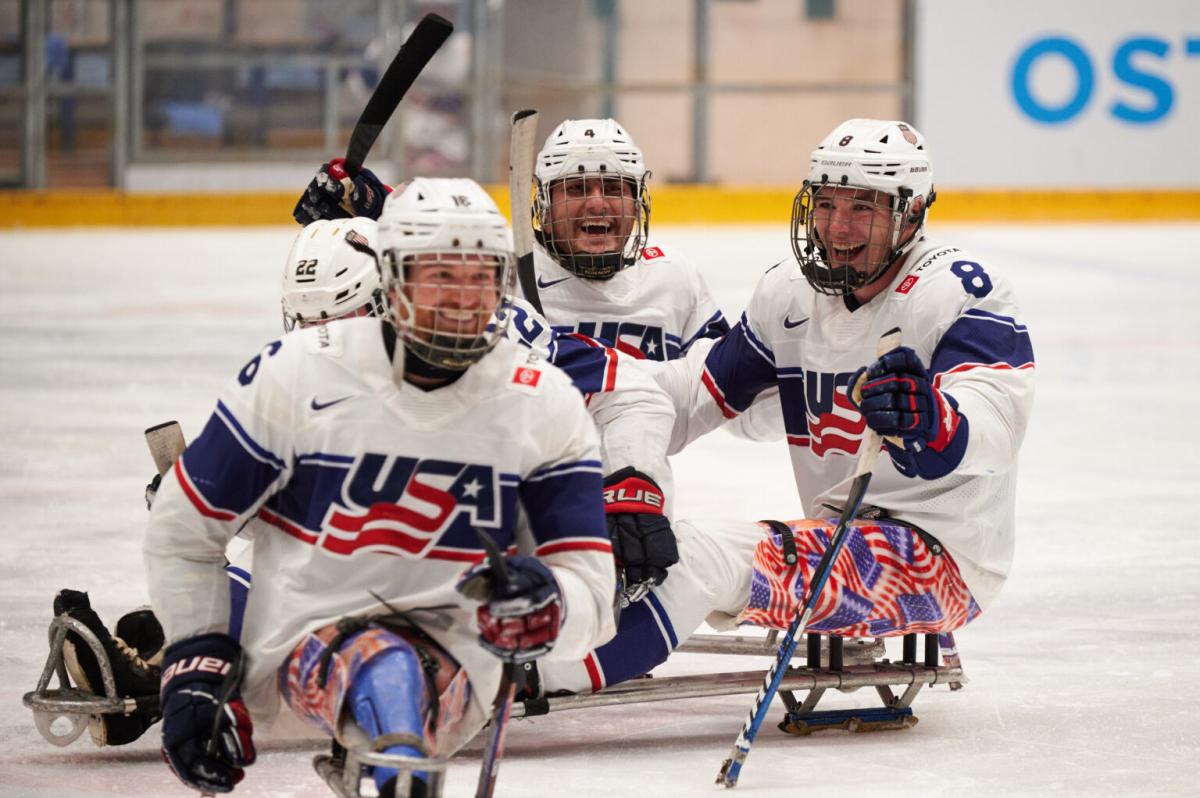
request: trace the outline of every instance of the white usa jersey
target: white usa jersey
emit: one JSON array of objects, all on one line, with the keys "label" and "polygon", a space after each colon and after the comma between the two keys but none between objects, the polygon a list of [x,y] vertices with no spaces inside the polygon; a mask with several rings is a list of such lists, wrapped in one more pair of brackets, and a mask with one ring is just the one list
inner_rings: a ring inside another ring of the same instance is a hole
[{"label": "white usa jersey", "polygon": [[534,249],[535,270],[540,299],[546,317],[557,332],[579,333],[634,357],[658,361],[673,360],[685,354],[694,342],[703,338],[716,338],[728,331],[729,325],[713,300],[705,282],[693,264],[673,251],[659,246],[646,246],[634,264],[618,272],[610,280],[584,280],[563,268],[538,244]]},{"label": "white usa jersey", "polygon": [[875,360],[876,343],[884,332],[899,326],[903,345],[914,349],[933,377],[934,384],[955,401],[966,426],[965,452],[953,471],[933,479],[905,475],[890,458],[879,458],[865,501],[936,536],[953,555],[978,604],[985,607],[1000,589],[1009,571],[1013,552],[1016,461],[1032,405],[1034,357],[1030,340],[1008,283],[992,268],[959,249],[925,239],[918,243],[886,291],[859,307],[852,298],[815,293],[794,262],[781,263],[765,273],[738,325],[711,349],[703,363],[671,364],[664,383],[688,418],[680,423],[689,441],[745,410],[759,392],[778,385],[797,488],[809,516],[821,517],[845,505],[866,423],[845,394],[853,372]]},{"label": "white usa jersey", "polygon": [[254,585],[249,595],[241,638],[250,663],[242,691],[256,720],[269,721],[277,709],[276,671],[304,634],[347,616],[382,609],[373,593],[407,613],[468,671],[473,699],[461,729],[449,733],[451,750],[481,727],[499,679],[500,661],[477,644],[473,604],[453,590],[462,571],[485,557],[476,529],[485,531],[504,549],[537,555],[550,566],[562,590],[565,621],[551,657],[576,659],[613,635],[614,566],[601,501],[601,467],[596,433],[578,392],[564,374],[531,351],[505,340],[452,384],[428,392],[394,379],[391,327],[377,318],[356,318],[298,331],[270,344],[247,364],[223,395],[205,428],[166,476],[154,504],[145,546],[151,597],[170,640],[225,626],[229,615],[228,584],[222,567],[225,545],[244,523],[253,534]]}]

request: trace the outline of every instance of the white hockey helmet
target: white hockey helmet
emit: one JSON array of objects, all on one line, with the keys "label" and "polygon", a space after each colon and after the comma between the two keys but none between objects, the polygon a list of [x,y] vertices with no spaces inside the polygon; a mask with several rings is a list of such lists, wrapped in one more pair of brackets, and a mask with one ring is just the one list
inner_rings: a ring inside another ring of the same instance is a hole
[{"label": "white hockey helmet", "polygon": [[[868,119],[851,119],[837,126],[812,153],[809,174],[794,201],[792,217],[792,239],[793,251],[808,281],[820,292],[833,294],[848,294],[878,278],[919,240],[928,209],[935,199],[931,159],[922,134],[906,122]],[[871,190],[881,207],[886,206],[892,217],[886,250],[871,258],[865,270],[835,264],[815,227],[815,203],[818,193],[839,188]]]},{"label": "white hockey helmet", "polygon": [[[509,301],[515,275],[511,233],[496,204],[477,182],[464,178],[418,178],[398,187],[386,200],[379,222],[384,291],[389,303],[389,317],[409,353],[440,370],[462,371],[481,358],[505,335],[509,313],[492,315]],[[445,268],[434,277],[429,277],[431,264]],[[487,280],[480,280],[480,271],[493,272]]]},{"label": "white hockey helmet", "polygon": [[281,304],[285,331],[348,316],[363,315],[379,316],[383,310],[381,282],[376,251],[378,235],[377,223],[369,218],[355,217],[346,219],[320,220],[306,225],[296,238],[287,259],[283,277]]},{"label": "white hockey helmet", "polygon": [[[536,194],[533,212],[535,233],[549,254],[565,269],[585,279],[609,279],[620,270],[636,262],[649,235],[650,199],[647,184],[651,174],[646,168],[642,152],[621,125],[614,119],[564,120],[551,134],[537,157],[535,166]],[[568,190],[582,193],[588,183],[601,187],[601,195],[610,200],[623,196],[633,200],[628,206],[622,201],[620,212],[614,214],[608,209],[581,208],[567,197]]]}]

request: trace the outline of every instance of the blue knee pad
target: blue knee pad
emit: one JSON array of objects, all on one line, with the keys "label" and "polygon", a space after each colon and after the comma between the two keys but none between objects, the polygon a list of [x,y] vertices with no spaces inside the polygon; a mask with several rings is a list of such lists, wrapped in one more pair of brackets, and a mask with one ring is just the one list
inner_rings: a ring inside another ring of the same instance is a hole
[{"label": "blue knee pad", "polygon": [[[363,666],[350,686],[346,699],[355,720],[370,739],[384,734],[403,733],[423,737],[429,703],[426,677],[420,658],[411,643],[397,635],[391,635],[395,646],[374,656]],[[373,775],[377,787],[381,787],[398,772],[389,768],[375,768]],[[423,758],[423,753],[414,747],[399,745],[384,749],[390,753]],[[427,782],[428,774],[420,771],[413,776]]]}]

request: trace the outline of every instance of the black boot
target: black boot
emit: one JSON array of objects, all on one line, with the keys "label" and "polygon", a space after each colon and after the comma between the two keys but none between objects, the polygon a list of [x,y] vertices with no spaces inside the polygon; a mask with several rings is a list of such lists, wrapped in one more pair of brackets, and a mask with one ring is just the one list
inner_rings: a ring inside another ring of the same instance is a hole
[{"label": "black boot", "polygon": [[[119,637],[112,637],[92,608],[86,592],[63,589],[54,598],[53,609],[56,616],[65,614],[87,627],[99,640],[112,671],[118,696],[125,698],[157,697],[159,689],[160,668],[147,662],[139,655],[139,651]],[[96,746],[122,745],[136,740],[161,717],[155,700],[150,708],[140,708],[127,715],[111,713],[91,717],[89,730]],[[105,695],[101,666],[92,648],[76,633],[68,632],[63,648],[63,656],[69,675],[81,691],[100,696]],[[153,640],[152,630],[145,630],[146,620],[142,615],[137,621],[129,620],[124,629],[132,634],[137,629],[143,629],[141,642],[149,648]]]},{"label": "black boot", "polygon": [[136,650],[138,657],[153,666],[158,666],[161,662],[165,645],[164,630],[150,607],[141,607],[122,616],[117,622],[114,628],[114,636]]}]

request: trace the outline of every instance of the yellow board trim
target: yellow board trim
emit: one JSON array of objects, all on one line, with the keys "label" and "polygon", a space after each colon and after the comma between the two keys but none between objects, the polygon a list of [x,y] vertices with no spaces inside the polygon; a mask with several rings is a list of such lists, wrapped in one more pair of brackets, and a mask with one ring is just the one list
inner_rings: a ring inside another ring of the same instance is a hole
[{"label": "yellow board trim", "polygon": [[[289,225],[297,193],[195,194],[151,194],[88,190],[43,192],[11,191],[0,193],[0,228],[28,228],[102,226],[131,227]],[[930,215],[935,222],[1086,222],[1113,221],[1200,221],[1200,190],[1083,191],[1073,190],[1033,191],[946,190],[940,193]],[[792,189],[690,185],[668,185],[653,189],[653,224],[785,224],[790,217],[794,193]],[[507,189],[498,185],[487,188],[504,213],[508,213]]]}]

